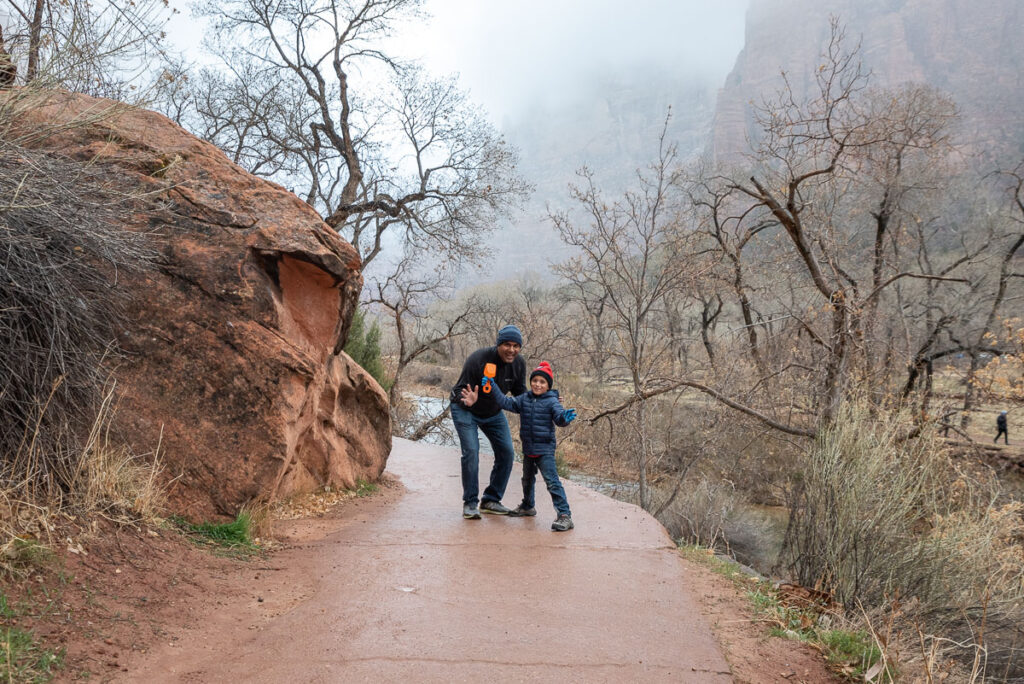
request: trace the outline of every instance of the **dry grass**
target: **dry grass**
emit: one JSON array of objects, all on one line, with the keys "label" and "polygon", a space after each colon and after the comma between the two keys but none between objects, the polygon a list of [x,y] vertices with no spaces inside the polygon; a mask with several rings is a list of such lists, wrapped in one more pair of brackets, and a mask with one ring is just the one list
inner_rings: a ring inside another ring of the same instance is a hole
[{"label": "dry grass", "polygon": [[60,154],[32,149],[57,133],[80,127],[100,125],[120,113],[122,105],[103,102],[53,124],[32,111],[55,105],[66,95],[38,88],[18,88],[0,94],[0,226],[0,430],[0,569],[16,566],[28,546],[48,544],[62,517],[99,514],[118,520],[152,519],[164,501],[158,452],[138,455],[113,440],[109,431],[115,393],[107,384],[110,361],[117,359],[116,335],[123,328],[121,295],[116,284],[120,271],[144,267],[151,255],[144,236],[123,229],[124,218],[138,208],[139,192],[125,186],[124,174],[113,174],[98,165],[76,161]]},{"label": "dry grass", "polygon": [[727,528],[742,498],[731,483],[700,477],[696,482],[688,486],[675,500],[662,517],[662,521],[672,533],[674,537],[695,545],[707,548],[724,548],[728,550]]},{"label": "dry grass", "polygon": [[38,142],[59,129],[95,124],[97,119],[114,115],[109,106],[53,127],[43,123],[29,125],[28,111],[49,103],[52,94],[27,90],[0,93],[0,212],[0,406],[0,489],[28,490],[34,498],[58,497],[67,492],[85,446],[82,438],[102,404],[107,363],[117,355],[116,332],[123,329],[122,308],[124,297],[116,285],[119,271],[144,267],[150,256],[145,236],[122,229],[125,216],[133,210],[138,196],[124,186],[124,174],[112,174],[99,166],[24,147],[30,141]]},{"label": "dry grass", "polygon": [[160,443],[151,454],[137,455],[128,447],[111,439],[110,428],[114,414],[115,385],[111,385],[105,395],[88,437],[76,471],[70,478],[69,499],[76,509],[132,520],[153,521],[164,512],[167,485],[160,460]]},{"label": "dry grass", "polygon": [[801,465],[802,478],[795,486],[783,562],[800,584],[831,593],[850,615],[862,611],[878,624],[881,614],[895,621],[904,638],[881,641],[886,649],[902,641],[902,655],[908,655],[907,634],[925,646],[919,662],[934,662],[940,654],[972,661],[984,654],[977,664],[982,677],[996,670],[1024,673],[1019,643],[1024,616],[1024,526],[1021,504],[1002,498],[994,478],[982,480],[961,471],[950,461],[930,431],[913,441],[901,437],[909,420],[898,412],[888,416],[873,415],[865,405],[853,401],[838,424],[808,450]]},{"label": "dry grass", "polygon": [[[115,388],[109,386],[82,450],[74,454],[65,454],[61,462],[73,465],[70,472],[60,473],[62,486],[40,488],[30,479],[10,482],[0,490],[0,573],[18,574],[37,565],[53,554],[47,549],[56,543],[55,534],[63,521],[100,515],[125,525],[140,522],[156,524],[165,510],[167,485],[159,457],[159,445],[152,453],[139,455],[111,439],[110,428],[114,413]],[[45,456],[30,452],[45,441],[34,434],[23,440],[27,453],[15,455],[14,462],[31,463]]]}]

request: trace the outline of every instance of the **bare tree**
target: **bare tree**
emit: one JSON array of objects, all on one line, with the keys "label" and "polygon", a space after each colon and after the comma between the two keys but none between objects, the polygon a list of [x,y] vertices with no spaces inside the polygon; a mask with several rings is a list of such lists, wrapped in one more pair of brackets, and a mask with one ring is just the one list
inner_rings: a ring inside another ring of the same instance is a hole
[{"label": "bare tree", "polygon": [[1016,278],[1023,278],[1017,257],[1024,245],[1024,162],[1013,170],[999,175],[1008,181],[1008,192],[1015,212],[1019,212],[1020,216],[1012,216],[1016,228],[1002,240],[999,262],[999,268],[993,295],[983,324],[969,348],[971,361],[967,376],[967,385],[964,398],[961,426],[965,430],[969,422],[969,413],[977,399],[977,389],[975,379],[982,364],[981,353],[998,354],[1002,353],[1002,349],[989,343],[996,339],[998,318],[1004,305],[1011,281]]},{"label": "bare tree", "polygon": [[21,76],[20,84],[47,87],[61,87],[69,90],[131,102],[141,102],[152,96],[154,87],[165,84],[160,77],[160,66],[168,59],[163,46],[163,28],[171,13],[165,0],[134,0],[128,3],[106,0],[91,2],[83,0],[5,0],[11,9],[9,25],[2,27],[11,66],[10,73]]},{"label": "bare tree", "polygon": [[[516,175],[517,155],[450,79],[432,80],[417,68],[402,64],[382,50],[379,43],[401,19],[417,15],[419,0],[311,0],[297,3],[280,0],[212,0],[199,5],[200,14],[214,21],[216,43],[247,46],[224,55],[238,80],[254,73],[260,77],[253,97],[220,99],[220,110],[212,107],[194,112],[202,122],[198,128],[217,131],[227,143],[225,150],[246,149],[257,153],[240,158],[248,167],[294,188],[354,245],[366,265],[381,253],[385,234],[398,231],[406,243],[460,257],[480,258],[479,240],[528,193],[529,187]],[[376,69],[393,75],[383,94],[358,97],[351,75],[364,76]],[[229,131],[217,121],[238,118],[242,124]],[[241,94],[250,84],[230,84],[226,90]],[[240,101],[242,105],[236,114],[231,107]]]},{"label": "bare tree", "polygon": [[[722,180],[698,191],[698,205],[705,210],[705,222],[733,270],[733,285],[748,332],[750,350],[763,382],[794,371],[815,375],[818,391],[809,409],[823,426],[832,422],[850,387],[851,376],[868,377],[877,352],[875,341],[879,300],[905,280],[968,283],[948,270],[941,274],[925,272],[899,258],[900,206],[916,188],[904,175],[912,152],[943,152],[945,128],[952,114],[949,102],[926,87],[876,93],[866,91],[867,75],[857,60],[857,50],[845,51],[841,26],[833,19],[831,37],[817,75],[817,95],[806,101],[797,101],[787,79],[779,95],[758,108],[757,118],[765,134],[757,149],[758,168],[745,180]],[[811,345],[790,346],[798,354],[782,367],[770,370],[763,359],[747,303],[741,260],[751,240],[774,226],[782,229],[763,234],[778,237],[783,242],[761,246],[782,260],[772,284],[793,298],[788,302],[776,296],[773,308],[789,322],[788,331],[806,336]],[[862,220],[869,216],[873,227],[871,240],[863,240]],[[860,206],[848,206],[854,198]]]},{"label": "bare tree", "polygon": [[315,112],[301,92],[296,90],[290,82],[280,80],[271,72],[243,59],[235,69],[230,63],[228,72],[206,68],[193,74],[183,73],[175,75],[180,85],[169,91],[162,105],[166,113],[178,123],[189,128],[197,135],[221,148],[231,160],[255,174],[271,177],[290,178],[308,167],[304,162],[309,155],[302,147],[301,131],[315,119]]},{"label": "bare tree", "polygon": [[408,365],[424,354],[438,350],[444,342],[465,333],[467,318],[474,308],[472,299],[463,301],[450,315],[431,315],[431,305],[451,296],[451,276],[444,267],[432,271],[421,267],[416,258],[407,255],[385,279],[374,283],[367,299],[367,304],[379,306],[391,320],[397,345],[394,378],[388,395],[392,407],[398,407],[403,374]]},{"label": "bare tree", "polygon": [[651,508],[652,496],[648,480],[654,449],[645,400],[653,382],[664,375],[664,365],[671,362],[671,338],[663,334],[664,311],[667,300],[679,292],[690,278],[689,262],[683,249],[682,205],[677,189],[678,171],[675,148],[666,141],[663,127],[656,161],[644,172],[638,173],[636,190],[627,192],[617,201],[607,201],[593,182],[593,175],[586,168],[580,172],[581,186],[571,188],[571,194],[587,218],[587,225],[580,228],[567,212],[551,214],[551,218],[565,242],[578,250],[579,255],[557,268],[557,272],[573,286],[572,292],[602,292],[607,294],[609,345],[601,350],[628,379],[635,408],[631,422],[638,438],[637,465],[641,506]]},{"label": "bare tree", "polygon": [[17,74],[17,69],[4,43],[3,30],[3,26],[0,24],[0,88],[6,88],[12,86],[16,82]]},{"label": "bare tree", "polygon": [[609,309],[609,296],[608,292],[592,283],[580,282],[571,282],[571,292],[567,297],[575,306],[579,314],[571,318],[576,324],[569,334],[576,343],[578,352],[585,360],[587,368],[597,383],[605,382],[608,362],[606,351],[611,333],[606,324],[606,316]]}]

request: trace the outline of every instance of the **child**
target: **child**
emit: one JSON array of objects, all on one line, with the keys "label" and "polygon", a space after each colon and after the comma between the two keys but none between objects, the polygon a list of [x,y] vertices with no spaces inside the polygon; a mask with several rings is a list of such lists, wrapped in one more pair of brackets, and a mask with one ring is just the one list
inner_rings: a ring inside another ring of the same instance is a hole
[{"label": "child", "polygon": [[[550,389],[553,383],[553,372],[548,362],[543,362],[530,374],[530,391],[511,398],[495,392],[495,401],[505,410],[521,414],[520,433],[524,455],[523,472],[523,502],[509,515],[518,516],[535,516],[534,497],[536,476],[538,469],[544,478],[558,516],[550,528],[555,531],[566,531],[574,528],[569,506],[561,483],[558,476],[555,460],[555,426],[567,426],[576,416],[575,409],[562,409],[557,390]],[[470,389],[466,387],[460,392],[464,406],[472,406],[478,398],[478,388]]]}]

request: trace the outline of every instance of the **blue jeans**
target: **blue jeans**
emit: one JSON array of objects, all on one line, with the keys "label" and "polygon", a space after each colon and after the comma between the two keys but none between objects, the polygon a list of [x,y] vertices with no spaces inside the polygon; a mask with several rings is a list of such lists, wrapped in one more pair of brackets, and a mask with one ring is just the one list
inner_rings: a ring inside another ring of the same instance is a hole
[{"label": "blue jeans", "polygon": [[522,508],[535,508],[535,487],[536,475],[539,470],[547,486],[557,513],[571,516],[570,508],[557,472],[555,457],[547,455],[537,456],[524,455],[523,462],[523,476],[522,480],[523,492]]},{"label": "blue jeans", "polygon": [[494,462],[490,475],[489,485],[483,493],[482,500],[500,503],[503,496],[512,470],[514,458],[514,447],[506,418],[502,412],[488,418],[481,418],[454,402],[451,406],[451,413],[454,425],[459,438],[461,450],[461,473],[464,503],[477,504],[479,495],[479,442],[478,429],[484,433],[490,443],[494,453]]}]

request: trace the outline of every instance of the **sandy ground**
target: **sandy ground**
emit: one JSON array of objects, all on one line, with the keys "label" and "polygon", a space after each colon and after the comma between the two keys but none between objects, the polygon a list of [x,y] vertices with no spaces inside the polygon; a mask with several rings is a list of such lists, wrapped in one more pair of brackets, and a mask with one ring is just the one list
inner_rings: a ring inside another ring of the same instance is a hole
[{"label": "sandy ground", "polygon": [[[768,636],[751,617],[749,604],[731,583],[700,565],[683,560],[660,525],[640,509],[566,483],[578,528],[562,535],[548,530],[555,513],[542,488],[536,518],[516,519],[487,516],[478,522],[461,519],[458,452],[398,440],[389,465],[392,481],[373,497],[348,500],[325,516],[277,523],[281,547],[262,558],[243,560],[215,556],[163,531],[114,529],[82,530],[82,553],[68,553],[62,587],[51,587],[50,608],[22,623],[68,648],[68,664],[57,681],[174,682],[341,682],[399,678],[415,681],[518,681],[833,682],[819,655],[804,645]],[[515,472],[505,501],[514,503],[520,490]]]}]

